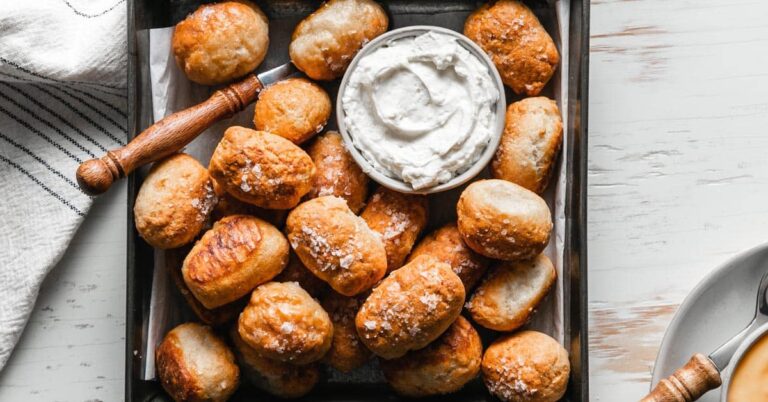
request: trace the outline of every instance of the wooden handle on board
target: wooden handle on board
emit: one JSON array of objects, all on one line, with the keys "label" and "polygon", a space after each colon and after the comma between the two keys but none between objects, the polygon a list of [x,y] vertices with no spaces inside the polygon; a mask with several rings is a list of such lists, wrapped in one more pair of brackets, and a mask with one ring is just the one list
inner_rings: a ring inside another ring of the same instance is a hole
[{"label": "wooden handle on board", "polygon": [[702,354],[694,354],[686,365],[676,370],[670,377],[661,380],[651,392],[640,402],[691,402],[696,400],[708,391],[721,386],[721,379],[719,371],[712,361]]},{"label": "wooden handle on board", "polygon": [[76,171],[77,181],[84,192],[93,195],[104,193],[109,189],[113,182],[129,174],[134,170],[144,165],[158,160],[180,150],[207,128],[217,121],[241,111],[254,100],[262,88],[262,84],[254,74],[249,74],[246,78],[215,92],[205,101],[197,105],[167,116],[149,127],[123,147],[109,152],[100,159],[93,159],[83,162]]}]

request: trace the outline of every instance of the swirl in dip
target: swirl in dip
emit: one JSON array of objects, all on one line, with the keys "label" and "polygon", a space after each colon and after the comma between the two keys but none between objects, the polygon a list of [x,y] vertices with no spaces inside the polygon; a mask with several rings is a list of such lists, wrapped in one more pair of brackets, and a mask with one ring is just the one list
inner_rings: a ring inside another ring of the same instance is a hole
[{"label": "swirl in dip", "polygon": [[369,163],[381,173],[409,184],[416,190],[428,188],[444,183],[467,170],[477,161],[493,136],[496,125],[495,105],[499,97],[499,92],[486,65],[450,35],[434,32],[428,32],[418,36],[396,39],[361,57],[349,77],[342,98],[342,105],[345,115],[344,122],[355,146]]}]

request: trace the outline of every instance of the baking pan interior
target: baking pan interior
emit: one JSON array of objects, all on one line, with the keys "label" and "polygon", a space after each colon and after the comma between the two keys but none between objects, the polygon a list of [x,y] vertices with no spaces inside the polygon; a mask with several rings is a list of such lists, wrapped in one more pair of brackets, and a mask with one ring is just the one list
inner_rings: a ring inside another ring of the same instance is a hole
[{"label": "baking pan interior", "polygon": [[[527,1],[557,43],[568,43],[568,49],[561,48],[561,58],[567,58],[570,65],[567,80],[561,81],[559,71],[540,95],[555,98],[555,85],[565,82],[568,87],[568,106],[561,111],[567,120],[566,145],[560,163],[566,164],[565,197],[565,223],[562,271],[562,326],[564,345],[570,352],[572,367],[571,378],[565,400],[580,401],[588,399],[588,386],[586,340],[586,246],[585,242],[586,96],[588,16],[588,5],[579,1],[564,2],[559,6],[567,8],[568,38],[559,38],[558,31],[559,23],[555,10],[559,3],[552,1]],[[170,401],[156,381],[141,381],[145,357],[140,352],[142,343],[146,341],[150,293],[154,260],[152,248],[139,238],[133,227],[132,205],[140,183],[146,173],[146,168],[129,177],[129,204],[128,285],[126,351],[126,401]],[[202,2],[186,0],[129,0],[129,93],[130,131],[134,136],[152,123],[151,90],[149,76],[148,30],[175,25]],[[466,16],[483,3],[475,1],[397,1],[381,2],[390,16],[390,29],[404,26],[425,24],[442,26],[461,32]],[[270,47],[267,58],[258,69],[263,71],[287,62],[289,38],[295,25],[322,2],[316,1],[279,0],[256,2],[270,18]],[[322,381],[311,394],[299,400],[316,401],[376,401],[399,400],[383,383],[360,382],[348,383]],[[456,394],[422,400],[456,401],[479,401],[492,400],[478,378]],[[279,400],[250,387],[244,382],[232,400],[243,401],[257,396],[260,400]],[[457,191],[431,200],[432,204],[455,202]],[[322,84],[331,95],[335,96],[338,80]],[[506,90],[507,104],[522,98]],[[486,347],[493,335],[481,332]],[[327,128],[335,129],[335,122],[332,118]]]}]

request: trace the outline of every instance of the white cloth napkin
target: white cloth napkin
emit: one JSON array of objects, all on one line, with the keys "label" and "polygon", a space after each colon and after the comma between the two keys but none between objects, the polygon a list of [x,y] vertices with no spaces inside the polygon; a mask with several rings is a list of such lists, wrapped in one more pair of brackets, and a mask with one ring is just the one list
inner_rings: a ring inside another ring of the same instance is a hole
[{"label": "white cloth napkin", "polygon": [[40,0],[30,1],[8,0],[0,3],[0,370],[5,365],[32,311],[41,282],[52,267],[57,263],[93,201],[79,190],[74,175],[79,162],[102,155],[108,150],[125,144],[127,136],[126,78],[126,0]]}]

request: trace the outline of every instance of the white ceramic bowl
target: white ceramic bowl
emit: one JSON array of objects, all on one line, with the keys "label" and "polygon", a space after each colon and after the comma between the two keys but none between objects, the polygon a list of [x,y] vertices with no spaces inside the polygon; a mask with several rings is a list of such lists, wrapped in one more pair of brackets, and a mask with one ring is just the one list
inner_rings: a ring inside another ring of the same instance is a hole
[{"label": "white ceramic bowl", "polygon": [[[483,50],[468,38],[457,32],[441,27],[420,25],[401,28],[390,31],[376,38],[361,49],[350,64],[341,81],[338,93],[336,105],[337,123],[346,146],[353,158],[373,180],[390,189],[404,193],[429,194],[445,191],[459,186],[469,181],[479,174],[490,161],[498,147],[503,129],[506,106],[504,87],[500,76],[493,63]],[[496,128],[485,149],[477,161],[467,170],[453,178],[449,181],[432,187],[415,190],[407,183],[399,179],[390,177],[379,171],[365,158],[355,146],[352,138],[345,126],[345,115],[342,99],[348,80],[361,58],[391,41],[407,37],[418,36],[428,32],[436,32],[456,38],[459,44],[476,56],[488,69],[499,92],[499,98],[495,105]]]}]

